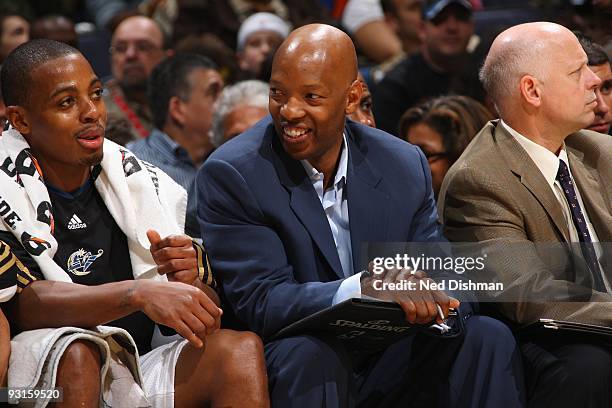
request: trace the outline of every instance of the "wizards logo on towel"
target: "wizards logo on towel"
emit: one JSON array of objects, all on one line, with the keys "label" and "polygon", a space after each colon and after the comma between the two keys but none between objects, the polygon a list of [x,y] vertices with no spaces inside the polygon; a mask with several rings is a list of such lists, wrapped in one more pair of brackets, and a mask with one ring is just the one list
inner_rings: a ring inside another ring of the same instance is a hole
[{"label": "wizards logo on towel", "polygon": [[68,271],[73,274],[77,276],[83,276],[88,274],[91,272],[89,269],[93,262],[98,258],[104,253],[103,249],[99,249],[97,254],[95,255],[88,251],[86,251],[82,248],[81,248],[70,255],[67,262]]}]

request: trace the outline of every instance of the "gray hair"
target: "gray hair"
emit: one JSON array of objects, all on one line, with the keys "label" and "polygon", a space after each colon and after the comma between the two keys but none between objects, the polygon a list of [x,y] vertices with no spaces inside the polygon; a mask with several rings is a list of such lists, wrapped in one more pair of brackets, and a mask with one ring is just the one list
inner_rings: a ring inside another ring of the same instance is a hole
[{"label": "gray hair", "polygon": [[213,146],[218,147],[224,142],[224,123],[226,116],[232,112],[237,106],[242,105],[257,107],[268,109],[269,87],[267,83],[257,80],[246,80],[224,88],[216,103],[212,121],[212,127],[210,137]]}]

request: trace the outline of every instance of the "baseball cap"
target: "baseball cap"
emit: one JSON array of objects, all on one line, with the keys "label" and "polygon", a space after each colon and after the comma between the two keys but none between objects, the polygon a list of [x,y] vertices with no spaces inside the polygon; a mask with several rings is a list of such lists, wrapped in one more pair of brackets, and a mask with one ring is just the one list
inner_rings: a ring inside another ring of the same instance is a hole
[{"label": "baseball cap", "polygon": [[290,31],[289,25],[281,18],[275,14],[264,12],[260,12],[252,15],[245,19],[238,32],[237,44],[239,50],[243,48],[249,36],[250,36],[254,33],[261,31],[270,31],[275,32],[280,35],[283,39],[287,37]]},{"label": "baseball cap", "polygon": [[472,10],[472,6],[470,2],[466,0],[441,0],[437,1],[428,1],[424,2],[423,11],[423,16],[425,20],[432,20],[442,11],[448,6],[452,4],[457,4],[463,7],[467,10],[471,12]]}]

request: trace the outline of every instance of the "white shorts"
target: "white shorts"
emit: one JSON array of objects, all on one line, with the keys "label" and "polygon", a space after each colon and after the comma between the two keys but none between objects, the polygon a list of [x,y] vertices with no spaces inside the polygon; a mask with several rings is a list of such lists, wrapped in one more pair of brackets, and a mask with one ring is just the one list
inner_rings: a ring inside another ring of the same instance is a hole
[{"label": "white shorts", "polygon": [[148,400],[154,408],[174,408],[174,386],[175,370],[178,359],[183,348],[189,342],[183,339],[174,341],[158,347],[143,356],[139,358],[140,367],[143,379],[143,389]]}]

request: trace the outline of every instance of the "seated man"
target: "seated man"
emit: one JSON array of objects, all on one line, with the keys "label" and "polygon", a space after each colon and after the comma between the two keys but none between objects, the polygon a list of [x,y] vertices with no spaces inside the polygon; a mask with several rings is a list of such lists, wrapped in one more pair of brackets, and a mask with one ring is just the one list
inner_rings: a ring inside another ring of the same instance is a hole
[{"label": "seated man", "polygon": [[[255,331],[267,340],[285,326],[355,295],[373,293],[369,275],[360,273],[361,243],[392,241],[437,242],[441,239],[427,162],[418,148],[381,131],[345,119],[359,102],[362,88],[357,79],[357,62],[353,42],[341,31],[328,25],[312,24],[293,31],[278,50],[273,63],[269,105],[272,119],[264,119],[251,129],[222,145],[204,164],[197,177],[198,217],[217,277],[222,282],[224,294],[238,324]],[[379,355],[355,366],[344,358],[347,350],[315,336],[301,335],[268,342],[265,347],[272,405],[284,407],[340,407],[387,402],[394,407],[400,401],[407,405],[423,406],[416,394],[425,389],[429,398],[441,395],[439,403],[448,406],[521,407],[521,381],[515,353],[515,344],[509,329],[498,321],[473,314],[464,303],[466,333],[456,352],[449,353],[441,340],[438,350],[425,354],[415,346],[415,336],[408,336]],[[457,307],[459,302],[440,291],[424,291],[421,298],[403,297],[399,291],[390,299],[401,304],[410,323],[428,324],[436,319],[436,302],[447,314],[449,306]],[[446,371],[430,373],[410,368],[419,358],[433,364],[448,363]],[[400,276],[387,271],[384,279],[398,281]],[[424,344],[435,343],[429,336]],[[394,394],[398,400],[387,399]]]},{"label": "seated man", "polygon": [[[104,324],[124,328],[134,340],[143,379],[125,395],[114,395],[124,401],[139,391],[154,406],[201,406],[205,404],[235,406],[267,406],[267,394],[261,346],[255,335],[218,330],[221,313],[216,295],[209,285],[212,277],[200,261],[206,256],[193,246],[189,237],[182,235],[186,200],[185,191],[157,168],[139,160],[128,151],[104,138],[106,112],[102,97],[102,85],[85,58],[75,49],[65,44],[49,40],[36,40],[18,47],[5,61],[1,74],[8,119],[12,126],[0,139],[0,151],[3,218],[1,239],[9,245],[18,261],[17,283],[21,290],[10,306],[11,320],[21,332],[14,340],[14,346],[36,337],[39,328],[89,328]],[[93,407],[102,402],[115,379],[101,383],[102,352],[92,341],[82,339],[69,344],[58,366],[57,385],[64,388],[64,405]],[[155,323],[168,326],[187,339],[173,341],[149,351]],[[18,372],[26,368],[11,364]],[[162,239],[156,230],[167,236]]]},{"label": "seated man", "polygon": [[[519,330],[543,318],[612,326],[610,244],[612,239],[612,140],[609,136],[582,129],[593,123],[598,99],[595,92],[601,81],[588,66],[588,60],[575,35],[562,26],[550,23],[531,23],[510,27],[494,40],[481,72],[481,78],[502,119],[489,122],[474,139],[447,174],[441,189],[439,202],[447,237],[458,242],[477,241],[482,249],[499,257],[487,271],[489,280],[495,279],[505,285],[495,309]],[[520,332],[529,388],[529,404],[535,407],[609,407],[612,402],[612,350],[607,341],[582,335],[547,334],[550,330]]]},{"label": "seated man", "polygon": [[196,218],[194,196],[191,192],[197,170],[214,148],[209,138],[214,104],[223,87],[223,81],[213,62],[206,57],[193,54],[180,54],[165,59],[154,68],[148,82],[147,93],[153,117],[154,129],[149,137],[131,142],[127,146],[139,158],[157,166],[190,193],[188,197],[188,209],[185,229],[192,237],[199,238],[200,233]]}]

